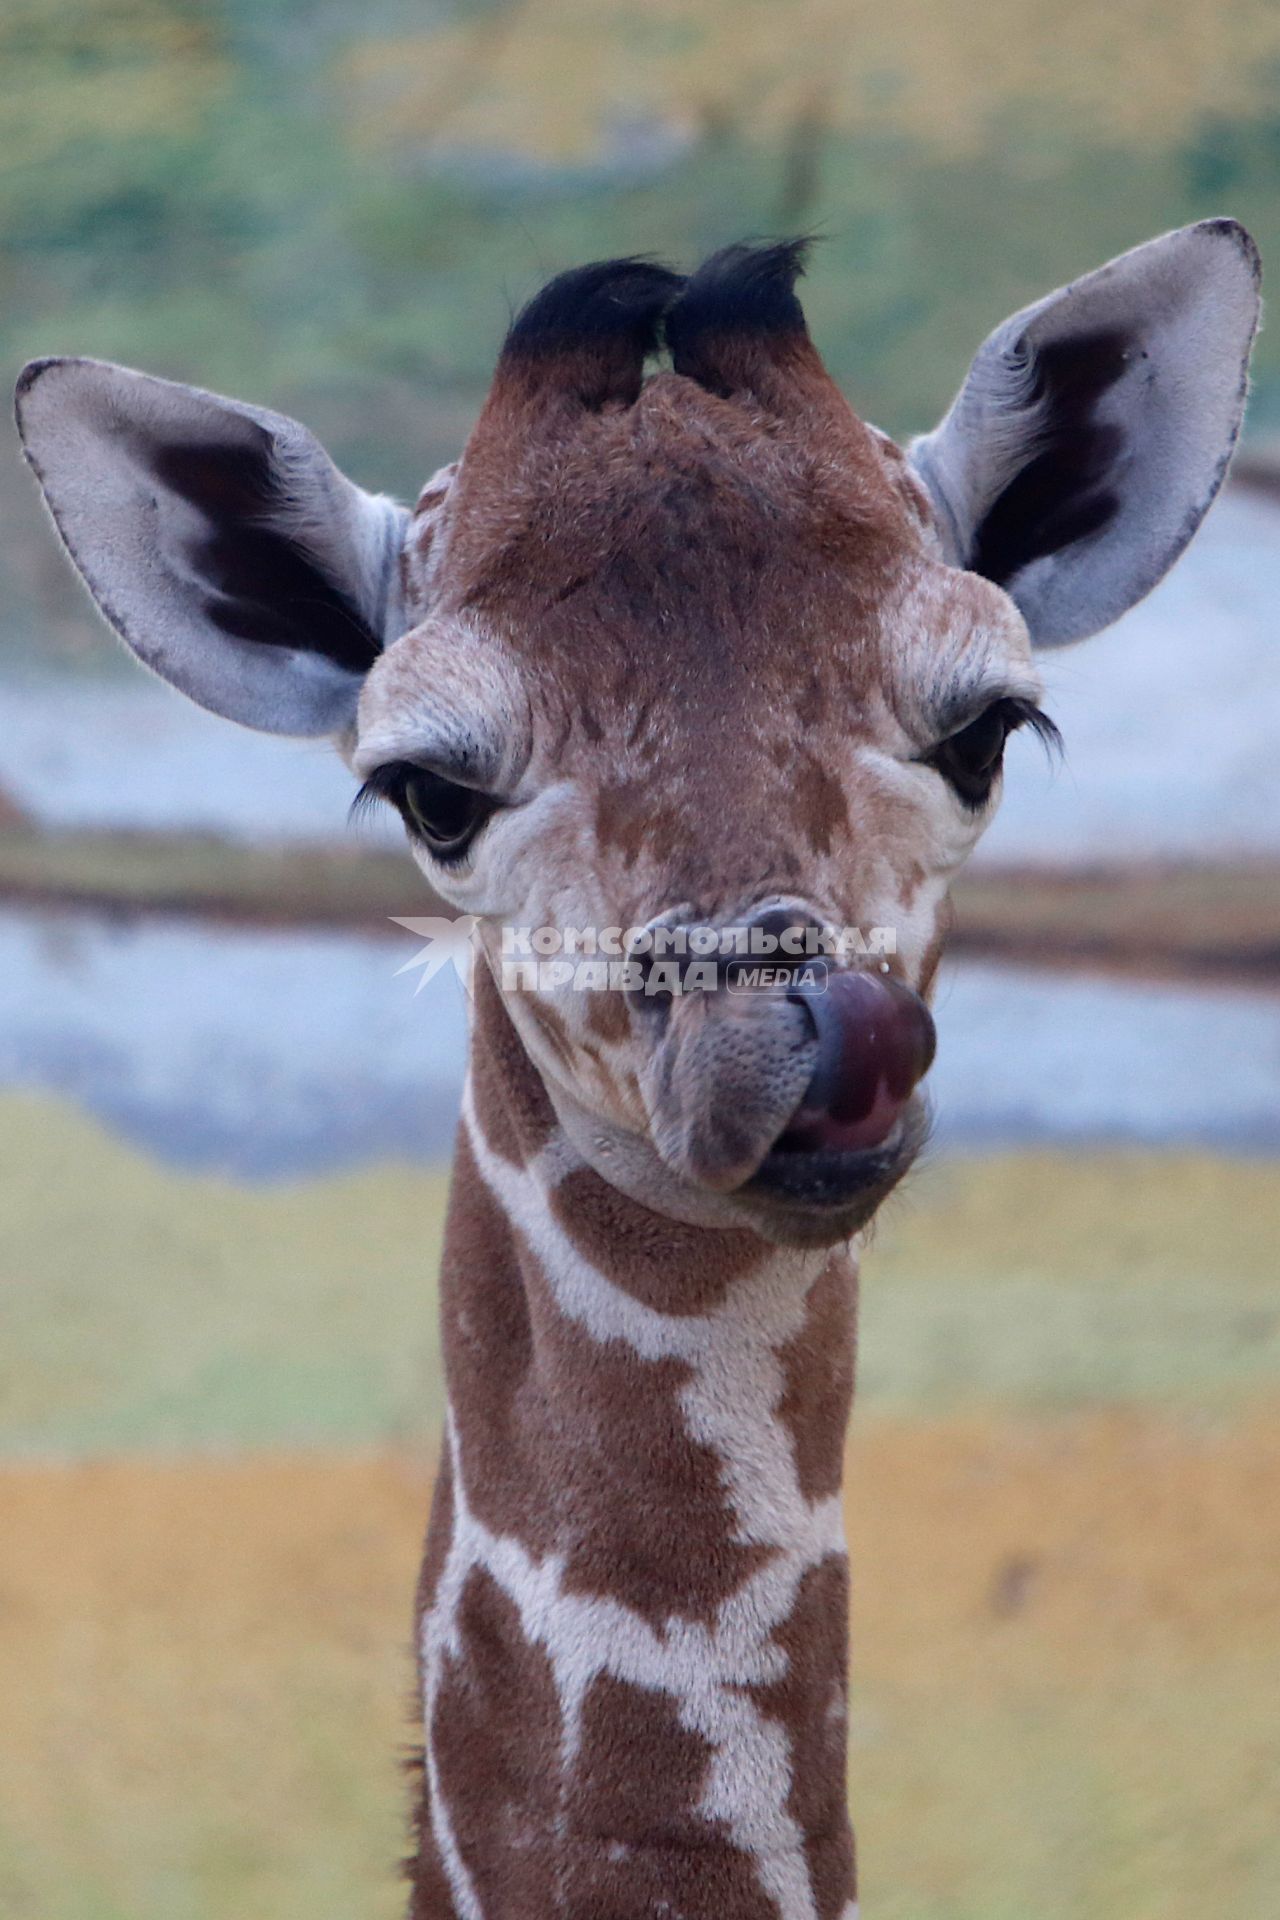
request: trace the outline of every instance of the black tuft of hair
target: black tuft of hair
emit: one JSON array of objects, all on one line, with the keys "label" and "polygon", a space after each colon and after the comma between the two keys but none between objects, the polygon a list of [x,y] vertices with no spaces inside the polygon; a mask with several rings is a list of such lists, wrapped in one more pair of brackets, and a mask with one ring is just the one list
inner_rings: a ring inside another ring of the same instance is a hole
[{"label": "black tuft of hair", "polygon": [[637,256],[596,262],[558,275],[527,303],[514,320],[506,338],[504,353],[557,352],[592,346],[625,346],[641,360],[659,347],[663,316],[685,286],[685,277],[652,260]]},{"label": "black tuft of hair", "polygon": [[713,335],[804,335],[807,331],[803,311],[794,289],[804,271],[809,242],[804,237],[770,243],[733,245],[716,252],[696,271],[666,316],[666,336],[676,371],[699,375],[702,342]]}]

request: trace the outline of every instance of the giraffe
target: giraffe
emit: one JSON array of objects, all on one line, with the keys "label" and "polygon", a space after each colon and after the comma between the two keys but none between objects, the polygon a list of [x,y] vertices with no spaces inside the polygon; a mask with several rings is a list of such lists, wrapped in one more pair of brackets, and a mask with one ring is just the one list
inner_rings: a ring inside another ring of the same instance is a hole
[{"label": "giraffe", "polygon": [[[1220,486],[1240,424],[1259,297],[1257,251],[1237,223],[1219,218],[1155,239],[1012,317],[983,346],[941,426],[904,450],[856,416],[825,372],[798,304],[799,245],[732,246],[686,277],[641,259],[604,262],[557,277],[515,319],[468,445],[408,511],[347,481],[303,427],[271,412],[90,360],[38,360],[19,380],[19,428],[58,530],[106,618],[143,662],[194,700],[244,725],[336,741],[370,800],[394,806],[432,889],[477,927],[470,1063],[454,1162],[441,1287],[448,1416],[416,1607],[423,1755],[411,1877],[411,1920],[849,1920],[857,1911],[854,1842],[846,1806],[848,1563],[840,1513],[844,1438],[854,1382],[858,1244],[920,1149],[947,888],[996,808],[1005,740],[1020,725],[1047,730],[1035,653],[1100,631],[1155,584],[1187,543]],[[599,930],[590,973],[528,961],[527,929]],[[888,930],[880,945],[829,943],[830,928]]]}]

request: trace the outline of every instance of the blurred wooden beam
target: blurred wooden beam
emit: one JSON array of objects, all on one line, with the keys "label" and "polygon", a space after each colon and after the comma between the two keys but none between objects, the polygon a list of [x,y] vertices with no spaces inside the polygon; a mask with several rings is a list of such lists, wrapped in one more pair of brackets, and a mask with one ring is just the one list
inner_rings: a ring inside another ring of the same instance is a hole
[{"label": "blurred wooden beam", "polygon": [[[956,883],[949,951],[1026,966],[1073,967],[1157,977],[1228,981],[1280,988],[1280,862],[1199,867],[1132,865],[1057,872],[1040,869],[972,869]],[[0,830],[0,905],[93,910],[118,915],[181,915],[247,926],[339,928],[400,936],[389,916],[438,911],[439,904],[405,852],[370,845],[245,845],[214,838],[129,832],[44,832],[21,824]]]},{"label": "blurred wooden beam", "polygon": [[1140,864],[1056,872],[1030,868],[971,869],[956,882],[950,950],[1026,965],[1072,966],[1145,975],[1225,980],[1280,987],[1280,863],[1185,867]]},{"label": "blurred wooden beam", "polygon": [[1280,501],[1280,440],[1273,438],[1248,442],[1237,452],[1232,464],[1230,485]]},{"label": "blurred wooden beam", "polygon": [[377,931],[392,913],[432,912],[435,898],[405,852],[370,845],[243,844],[218,838],[128,831],[43,832],[13,827],[0,833],[0,903],[201,917],[267,927],[326,925]]}]

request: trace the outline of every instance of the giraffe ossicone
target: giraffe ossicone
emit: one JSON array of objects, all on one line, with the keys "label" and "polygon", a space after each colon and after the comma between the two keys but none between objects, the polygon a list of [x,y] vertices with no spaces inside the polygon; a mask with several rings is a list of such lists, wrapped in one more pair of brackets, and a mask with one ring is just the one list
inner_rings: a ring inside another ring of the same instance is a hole
[{"label": "giraffe ossicone", "polygon": [[[846,1803],[848,1568],[842,1521],[843,1448],[854,1378],[857,1237],[918,1154],[947,887],[995,811],[1007,735],[1045,721],[1035,652],[1101,630],[1175,562],[1219,488],[1239,429],[1258,305],[1257,252],[1235,222],[1213,219],[1154,240],[1013,316],[981,348],[944,422],[905,451],[857,417],[824,371],[796,296],[799,246],[730,247],[687,277],[640,259],[605,262],[558,277],[516,317],[468,445],[409,511],[346,480],[307,430],[272,412],[91,360],[34,361],[18,384],[18,424],[59,533],[109,622],[145,664],[199,703],[251,727],[333,738],[372,799],[397,807],[444,915],[405,920],[427,943],[408,968],[474,964],[471,1051],[440,1279],[448,1421],[417,1602],[424,1760],[411,1879],[412,1920],[852,1920],[855,1851]],[[518,929],[609,930],[591,966],[503,967]],[[831,929],[884,929],[879,946],[830,945]],[[694,959],[662,972],[672,942]]]}]

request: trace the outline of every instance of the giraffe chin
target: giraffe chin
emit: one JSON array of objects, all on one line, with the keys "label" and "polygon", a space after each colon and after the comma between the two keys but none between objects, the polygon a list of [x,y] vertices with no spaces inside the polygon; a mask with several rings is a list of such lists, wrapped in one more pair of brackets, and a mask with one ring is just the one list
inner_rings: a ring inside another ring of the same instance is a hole
[{"label": "giraffe chin", "polygon": [[857,1144],[799,1138],[799,1129],[783,1137],[739,1193],[741,1199],[768,1212],[771,1239],[798,1244],[820,1244],[846,1238],[864,1228],[891,1191],[907,1173],[928,1137],[928,1111],[922,1098],[915,1094],[904,1104],[896,1101],[886,1131],[871,1144]]}]

